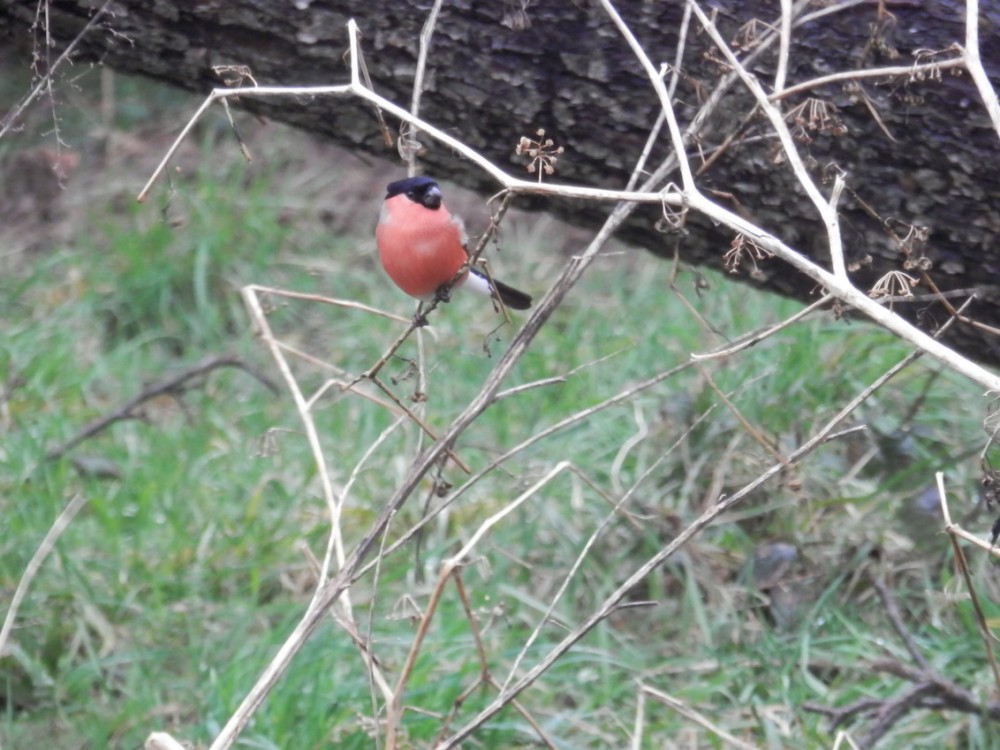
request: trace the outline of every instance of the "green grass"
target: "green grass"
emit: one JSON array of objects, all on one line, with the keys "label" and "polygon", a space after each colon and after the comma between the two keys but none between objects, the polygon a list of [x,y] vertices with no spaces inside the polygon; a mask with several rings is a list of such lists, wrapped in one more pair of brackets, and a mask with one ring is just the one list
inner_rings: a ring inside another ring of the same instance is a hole
[{"label": "green grass", "polygon": [[[158,727],[204,747],[217,732],[299,618],[311,592],[312,573],[295,544],[303,540],[319,554],[326,544],[326,514],[308,447],[287,393],[276,396],[243,371],[219,370],[177,399],[162,398],[71,452],[113,464],[118,480],[81,475],[69,460],[45,461],[45,452],[158,379],[213,353],[234,352],[272,379],[281,381],[262,344],[250,334],[237,289],[250,281],[366,302],[408,315],[412,308],[375,267],[367,217],[352,236],[332,236],[312,206],[302,163],[280,164],[306,141],[289,133],[251,143],[259,161],[244,166],[224,129],[205,127],[187,169],[141,207],[130,199],[150,168],[140,163],[75,214],[73,235],[0,277],[0,380],[13,387],[0,421],[0,591],[8,598],[44,532],[69,498],[81,492],[88,501],[35,579],[13,635],[19,656],[0,659],[0,745],[137,748]],[[951,678],[987,698],[990,676],[967,604],[944,598],[961,592],[943,535],[913,540],[900,518],[914,515],[908,503],[944,469],[959,513],[973,502],[983,403],[976,388],[946,373],[927,385],[935,366],[921,361],[868,401],[850,421],[873,429],[832,442],[701,534],[627,596],[658,606],[622,608],[587,636],[521,699],[559,748],[626,747],[634,716],[637,679],[676,696],[721,726],[764,747],[831,746],[827,723],[802,704],[844,705],[861,697],[889,697],[906,687],[868,666],[886,655],[907,658],[872,590],[870,575],[886,575],[927,658]],[[522,673],[596,607],[638,564],[670,541],[721,492],[733,492],[774,460],[749,437],[695,367],[531,447],[472,489],[414,544],[385,559],[378,579],[362,578],[353,598],[360,628],[369,628],[392,682],[415,632],[406,596],[424,607],[440,561],[455,552],[486,517],[566,458],[607,495],[617,497],[650,470],[628,510],[610,521],[529,652]],[[538,431],[714,344],[668,287],[669,265],[633,250],[598,261],[535,340],[507,386],[566,375],[566,381],[525,391],[488,409],[455,448],[476,469]],[[820,315],[730,359],[704,367],[766,440],[786,454],[907,351],[884,332]],[[584,544],[609,511],[608,502],[577,476],[563,473],[491,532],[463,574],[494,678],[502,679]],[[350,641],[333,626],[321,628],[243,734],[251,747],[372,747],[368,678]],[[510,336],[481,300],[455,296],[424,335],[428,380],[426,422],[441,431],[479,389]],[[399,331],[399,325],[333,306],[275,299],[269,321],[290,343],[351,372],[364,371]],[[406,704],[443,715],[478,673],[476,649],[454,588],[448,588],[406,692]],[[328,395],[315,416],[337,487],[394,418],[369,401]],[[394,432],[358,476],[344,519],[348,545],[360,538],[425,441],[411,424]],[[698,297],[690,274],[681,273],[681,290],[717,328],[731,335],[779,320],[798,307],[711,275],[711,292]],[[888,745],[991,748],[998,732],[979,717],[916,710],[895,727]],[[541,294],[562,262],[529,216],[509,228],[499,261],[505,279]],[[793,542],[800,552],[789,579],[799,601],[781,623],[749,584],[745,565],[759,544]],[[646,704],[644,748],[699,738],[698,747],[722,745],[651,698]],[[475,736],[483,748],[532,743],[530,726],[509,707]],[[403,729],[412,746],[429,746],[441,719],[409,710]],[[384,373],[404,401],[414,386],[405,376],[416,346],[408,342]],[[420,517],[430,489],[428,482],[395,519],[389,536],[394,539]],[[459,727],[493,697],[484,689],[468,696],[450,727]],[[314,389],[326,374],[300,363],[296,372]],[[989,571],[977,563],[978,581],[990,592]],[[449,465],[444,478],[457,485],[464,477]],[[96,166],[86,184],[103,184]]]}]

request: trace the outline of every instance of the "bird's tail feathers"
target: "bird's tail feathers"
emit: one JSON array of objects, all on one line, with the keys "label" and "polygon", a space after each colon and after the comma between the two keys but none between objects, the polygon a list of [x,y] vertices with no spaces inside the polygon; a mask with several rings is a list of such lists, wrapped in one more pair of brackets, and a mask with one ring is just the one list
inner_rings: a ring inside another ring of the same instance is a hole
[{"label": "bird's tail feathers", "polygon": [[473,267],[466,281],[466,285],[478,292],[499,298],[507,307],[517,310],[524,310],[529,309],[532,303],[532,296],[495,279],[490,280],[479,270]]}]

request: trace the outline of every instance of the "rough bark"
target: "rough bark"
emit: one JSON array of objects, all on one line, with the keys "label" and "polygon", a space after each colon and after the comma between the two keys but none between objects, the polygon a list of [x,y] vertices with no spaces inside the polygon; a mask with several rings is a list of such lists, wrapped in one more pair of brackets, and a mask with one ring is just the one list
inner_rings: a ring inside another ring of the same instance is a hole
[{"label": "rough bark", "polygon": [[[588,2],[496,2],[447,0],[437,24],[421,114],[513,171],[524,169],[512,152],[518,139],[542,127],[564,150],[554,180],[604,187],[623,187],[644,145],[658,106],[640,67],[602,10]],[[820,127],[802,147],[820,174],[831,162],[847,172],[850,190],[842,202],[845,242],[852,260],[872,259],[853,273],[863,289],[904,260],[886,224],[902,237],[910,224],[928,228],[927,241],[913,247],[913,257],[926,256],[930,277],[942,290],[975,289],[980,296],[969,312],[979,321],[1000,327],[1000,145],[969,77],[946,74],[939,80],[864,80],[861,91],[837,83],[811,93],[836,105],[840,127]],[[258,0],[207,0],[195,3],[124,0],[109,5],[102,20],[79,43],[75,56],[204,93],[222,83],[212,66],[248,65],[259,84],[327,84],[345,81],[346,20],[355,18],[363,32],[366,59],[376,90],[402,104],[409,102],[421,29],[430,0],[345,0],[341,2]],[[962,3],[886,0],[884,16],[873,1],[796,28],[788,84],[835,71],[911,63],[917,50],[942,50],[964,38]],[[811,205],[785,164],[776,162],[763,120],[749,118],[750,97],[737,86],[708,122],[699,141],[708,150],[736,131],[741,137],[699,177],[700,182],[800,251],[826,262],[825,236]],[[370,108],[346,99],[288,100],[243,100],[249,110],[329,137],[353,148],[388,156]],[[640,210],[624,230],[623,238],[668,257],[677,249],[691,263],[721,267],[732,236],[693,216],[683,233],[663,234],[656,229],[657,210]],[[673,61],[684,3],[620,0],[618,7],[655,61]],[[687,122],[698,109],[700,95],[717,81],[721,68],[707,56],[709,41],[691,29],[678,98],[678,115]],[[54,0],[48,4],[49,31],[58,49],[76,36],[101,4],[86,0]],[[746,263],[738,272],[750,283],[805,299],[815,293],[812,283],[772,259],[751,275]],[[0,0],[0,28],[27,53],[40,34],[30,32],[38,7],[36,0]],[[427,144],[427,170],[490,193],[497,185],[441,147]],[[751,18],[776,22],[776,2],[717,0],[719,26],[730,39]],[[1000,7],[982,2],[981,52],[992,81],[1000,81]],[[1000,362],[997,338],[966,325],[955,327],[951,342],[959,349],[991,364]],[[542,207],[581,225],[598,225],[606,212],[591,205],[549,200]],[[945,318],[941,305],[924,302],[895,308],[930,327]],[[765,82],[773,78],[774,54],[757,59],[752,70]],[[805,101],[804,94],[785,103],[788,110]],[[664,136],[657,150],[661,157],[668,147]]]}]

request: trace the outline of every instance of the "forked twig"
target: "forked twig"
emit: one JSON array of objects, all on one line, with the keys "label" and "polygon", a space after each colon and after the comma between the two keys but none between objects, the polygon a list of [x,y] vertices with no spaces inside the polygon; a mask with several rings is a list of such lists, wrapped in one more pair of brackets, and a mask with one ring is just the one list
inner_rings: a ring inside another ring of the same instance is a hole
[{"label": "forked twig", "polygon": [[[412,422],[417,425],[424,434],[433,440],[438,438],[431,429],[415,412],[405,405],[397,395],[376,376],[371,376],[370,380],[375,383]],[[471,474],[472,470],[467,464],[458,457],[450,447],[446,447],[445,452],[452,461],[467,474]]]},{"label": "forked twig", "polygon": [[422,616],[393,692],[393,699],[386,712],[386,750],[395,750],[397,739],[397,732],[403,707],[402,702],[406,686],[441,596],[447,583],[468,559],[472,551],[488,532],[563,471],[571,468],[570,462],[563,461],[558,464],[528,489],[480,524],[477,530],[456,554],[442,563],[440,572],[426,609]]},{"label": "forked twig", "polygon": [[746,87],[754,96],[778,137],[794,174],[806,192],[827,228],[829,248],[834,277],[842,284],[850,284],[847,275],[836,207],[843,185],[842,177],[835,185],[830,197],[824,198],[806,168],[782,113],[772,104],[756,79],[747,72],[718,31],[714,23],[710,21],[695,0],[690,0],[693,9],[703,28],[712,39],[728,63],[737,71]]}]

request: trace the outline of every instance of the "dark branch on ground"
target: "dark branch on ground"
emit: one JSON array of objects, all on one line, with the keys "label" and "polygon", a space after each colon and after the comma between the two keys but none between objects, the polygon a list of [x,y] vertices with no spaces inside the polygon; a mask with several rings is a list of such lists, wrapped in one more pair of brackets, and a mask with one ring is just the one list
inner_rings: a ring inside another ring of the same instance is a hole
[{"label": "dark branch on ground", "polygon": [[214,370],[225,367],[234,367],[247,372],[275,394],[279,392],[278,388],[271,380],[251,367],[240,358],[234,355],[215,355],[207,357],[198,363],[178,373],[147,386],[138,394],[114,410],[88,423],[71,438],[63,444],[49,450],[46,455],[46,460],[57,460],[81,443],[98,434],[117,422],[139,418],[137,411],[143,404],[157,397],[166,395],[178,397],[195,386],[189,382]]},{"label": "dark branch on ground", "polygon": [[904,623],[902,614],[894,595],[885,581],[875,578],[873,583],[890,621],[917,666],[911,666],[893,659],[880,660],[869,665],[870,670],[898,677],[910,684],[892,697],[882,699],[866,698],[838,708],[810,702],[803,704],[804,710],[829,717],[831,731],[852,720],[867,721],[867,725],[855,740],[855,746],[861,750],[872,748],[908,713],[918,709],[943,711],[948,710],[980,715],[995,721],[1000,720],[1000,701],[983,702],[971,691],[956,684],[934,669],[919,651],[916,641]]}]

